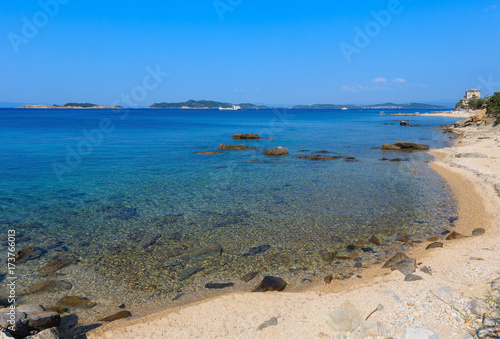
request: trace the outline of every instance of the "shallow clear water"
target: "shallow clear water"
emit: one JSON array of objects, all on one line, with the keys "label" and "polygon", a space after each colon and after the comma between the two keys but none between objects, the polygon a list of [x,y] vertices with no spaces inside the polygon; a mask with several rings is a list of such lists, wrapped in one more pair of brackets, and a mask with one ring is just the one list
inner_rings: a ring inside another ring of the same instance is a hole
[{"label": "shallow clear water", "polygon": [[[426,164],[433,159],[423,152],[387,152],[380,149],[382,143],[402,140],[429,144],[433,148],[445,146],[450,140],[436,128],[441,125],[453,123],[451,118],[404,117],[408,122],[419,123],[422,127],[401,127],[398,117],[379,116],[379,111],[251,110],[224,112],[213,110],[132,110],[128,112],[109,110],[17,110],[1,109],[0,114],[0,221],[3,234],[14,228],[20,236],[18,249],[28,246],[46,247],[49,242],[63,241],[62,249],[50,250],[41,258],[24,263],[25,272],[35,272],[54,257],[71,257],[78,261],[78,266],[57,271],[67,279],[85,283],[84,275],[100,276],[118,281],[127,289],[154,289],[164,293],[189,292],[199,288],[199,281],[231,280],[253,270],[277,274],[296,274],[297,269],[311,272],[336,271],[339,275],[355,273],[350,262],[333,264],[322,259],[320,253],[337,251],[339,255],[349,255],[346,244],[356,243],[361,247],[373,247],[376,253],[355,252],[367,264],[381,260],[395,244],[395,233],[404,232],[418,239],[442,230],[454,214],[452,194],[447,186]],[[187,251],[220,243],[223,250],[222,256],[198,262],[205,270],[179,284],[178,278],[183,270],[195,264],[179,258]],[[259,149],[244,151],[226,151],[219,155],[199,155],[196,151],[216,151],[219,143],[245,144]],[[356,161],[337,160],[315,161],[297,158],[326,149],[330,154],[355,157]],[[290,155],[282,157],[262,156],[263,149],[278,146],[288,147]],[[235,133],[256,133],[268,139],[235,141],[229,137]],[[257,255],[243,256],[251,247],[269,245],[270,249]],[[378,249],[366,241],[376,234],[384,244]],[[409,160],[400,162],[379,161],[383,157]],[[33,273],[23,281],[26,285],[37,277]],[[104,132],[96,132],[99,126],[109,128]]]}]

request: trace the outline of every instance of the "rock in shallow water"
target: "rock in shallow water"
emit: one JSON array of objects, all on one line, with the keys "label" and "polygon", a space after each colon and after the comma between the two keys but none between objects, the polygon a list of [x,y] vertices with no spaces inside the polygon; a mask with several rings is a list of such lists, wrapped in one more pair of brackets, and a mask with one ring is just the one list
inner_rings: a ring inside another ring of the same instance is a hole
[{"label": "rock in shallow water", "polygon": [[188,268],[181,272],[178,276],[179,281],[182,281],[187,279],[193,275],[204,270],[204,267],[198,266],[194,266],[189,268]]},{"label": "rock in shallow water", "polygon": [[222,253],[222,249],[221,245],[217,244],[214,245],[209,247],[192,250],[185,253],[180,256],[181,259],[186,260],[190,262],[195,262],[217,257],[221,255]]},{"label": "rock in shallow water", "polygon": [[372,238],[370,238],[369,242],[377,246],[380,246],[381,244],[381,243],[377,237],[376,236],[372,236]]},{"label": "rock in shallow water", "polygon": [[145,249],[155,244],[161,236],[161,234],[153,234],[149,236],[148,236],[145,241],[142,245],[142,248]]},{"label": "rock in shallow water", "polygon": [[254,279],[260,272],[258,271],[254,271],[246,274],[242,277],[239,279],[245,282],[248,282]]},{"label": "rock in shallow water", "polygon": [[110,215],[109,215],[104,218],[106,220],[120,220],[125,221],[123,220],[128,220],[138,215],[137,210],[136,208],[124,208]]},{"label": "rock in shallow water", "polygon": [[56,306],[62,307],[70,309],[88,309],[92,308],[98,304],[93,302],[92,302],[87,299],[88,298],[83,298],[75,296],[67,296],[62,298],[57,302]]},{"label": "rock in shallow water", "polygon": [[222,289],[234,286],[234,283],[230,282],[228,283],[207,283],[205,286],[205,288],[210,289]]},{"label": "rock in shallow water", "polygon": [[278,291],[282,291],[286,288],[287,284],[283,279],[278,277],[266,276],[262,281],[252,292],[257,292]]},{"label": "rock in shallow water", "polygon": [[239,144],[233,145],[231,145],[219,144],[218,149],[221,150],[246,150],[253,149],[249,147],[244,145]]},{"label": "rock in shallow water", "polygon": [[75,262],[74,261],[73,259],[68,259],[56,258],[44,266],[40,269],[40,276],[43,277],[50,275],[63,268]]},{"label": "rock in shallow water", "polygon": [[400,141],[393,144],[383,144],[382,149],[385,150],[405,150],[409,151],[420,150],[429,150],[429,146],[424,144],[420,144],[408,142],[402,142]]},{"label": "rock in shallow water", "polygon": [[437,248],[441,248],[443,247],[443,243],[441,242],[434,242],[430,244],[426,247],[426,250]]},{"label": "rock in shallow water", "polygon": [[465,236],[457,232],[454,231],[446,237],[446,240],[455,240],[465,238]]},{"label": "rock in shallow water", "polygon": [[27,288],[24,294],[33,294],[45,292],[55,292],[60,291],[69,290],[74,286],[69,282],[61,280],[58,281],[54,280],[48,280],[46,281],[39,281],[34,283]]},{"label": "rock in shallow water", "polygon": [[40,258],[44,253],[45,255],[45,251],[39,248],[31,247],[26,247],[16,252],[15,257],[17,263],[21,263]]},{"label": "rock in shallow water", "polygon": [[405,259],[408,259],[409,257],[403,253],[399,252],[398,252],[385,263],[382,267],[383,268],[391,268],[392,266]]},{"label": "rock in shallow water", "polygon": [[101,322],[112,322],[121,319],[127,318],[132,316],[132,314],[128,311],[121,311],[119,312],[114,314],[106,317],[99,320]]},{"label": "rock in shallow water", "polygon": [[235,139],[244,140],[249,139],[247,140],[261,139],[263,138],[256,134],[251,134],[235,133],[231,138]]},{"label": "rock in shallow water", "polygon": [[272,247],[269,245],[261,245],[259,246],[250,248],[248,252],[242,255],[242,257],[252,256],[255,255],[266,252],[266,251],[270,249]]},{"label": "rock in shallow water", "polygon": [[266,149],[263,154],[265,155],[272,156],[277,156],[288,155],[288,149],[286,148],[280,147],[276,147],[278,148]]}]

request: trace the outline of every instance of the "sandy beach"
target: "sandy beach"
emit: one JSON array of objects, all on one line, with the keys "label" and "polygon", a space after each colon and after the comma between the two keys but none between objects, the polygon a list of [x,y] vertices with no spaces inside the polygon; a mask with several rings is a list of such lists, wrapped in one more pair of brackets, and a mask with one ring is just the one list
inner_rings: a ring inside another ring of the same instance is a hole
[{"label": "sandy beach", "polygon": [[[404,332],[413,329],[429,329],[441,338],[464,338],[473,325],[461,312],[470,313],[467,306],[473,298],[484,298],[492,280],[500,277],[500,236],[498,232],[500,215],[500,126],[490,127],[468,127],[459,129],[461,134],[454,147],[430,151],[437,158],[430,166],[447,181],[456,196],[459,218],[452,230],[465,235],[464,239],[444,240],[445,234],[438,240],[444,243],[444,247],[425,250],[426,246],[437,239],[413,246],[407,255],[417,260],[418,266],[416,273],[424,280],[404,282],[405,275],[396,270],[382,269],[380,265],[364,270],[361,279],[354,277],[350,279],[326,284],[321,276],[307,291],[297,293],[278,292],[231,294],[175,309],[166,310],[150,315],[125,319],[107,324],[88,333],[89,338],[342,338],[341,333],[326,324],[328,313],[349,300],[365,319],[380,304],[384,308],[372,315],[369,320],[383,323],[387,331],[387,337],[404,338]],[[275,316],[278,324],[259,330],[259,326]],[[457,157],[458,154],[480,152],[488,157]],[[472,231],[482,227],[486,232],[483,236],[472,237]],[[361,338],[361,333],[359,329],[353,333],[343,333],[348,337]],[[424,266],[430,269],[431,274],[422,272]]]}]

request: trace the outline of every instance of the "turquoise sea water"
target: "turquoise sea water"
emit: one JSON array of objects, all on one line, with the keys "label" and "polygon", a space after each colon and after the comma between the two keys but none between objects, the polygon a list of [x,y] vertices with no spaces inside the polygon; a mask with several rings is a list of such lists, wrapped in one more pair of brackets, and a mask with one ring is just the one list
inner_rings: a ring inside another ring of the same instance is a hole
[{"label": "turquoise sea water", "polygon": [[[455,213],[452,195],[446,184],[426,165],[433,158],[424,152],[389,152],[379,149],[384,142],[407,141],[429,144],[433,148],[444,147],[451,140],[436,128],[454,122],[452,118],[424,117],[403,117],[421,127],[399,127],[399,117],[380,116],[378,111],[294,110],[246,110],[234,112],[211,110],[161,110],[139,109],[127,111],[99,110],[24,110],[0,109],[0,222],[2,234],[13,228],[18,234],[18,248],[32,246],[48,249],[42,257],[23,264],[27,276],[24,285],[37,278],[35,272],[54,257],[75,258],[77,269],[64,268],[56,273],[60,278],[85,284],[84,275],[100,276],[117,281],[128,290],[155,289],[161,294],[195,291],[210,281],[235,281],[243,274],[255,270],[271,274],[285,274],[291,279],[302,280],[301,272],[329,272],[341,276],[357,273],[352,262],[327,262],[320,257],[322,253],[336,251],[340,256],[351,254],[345,245],[357,243],[355,251],[364,264],[376,263],[389,253],[388,248],[401,245],[393,241],[397,232],[405,232],[418,239],[440,232]],[[180,283],[178,278],[182,271],[195,264],[178,259],[187,251],[220,243],[222,255],[196,263],[204,267],[204,271]],[[244,151],[225,151],[218,155],[199,155],[197,151],[216,151],[219,143],[248,145],[259,149]],[[355,157],[356,161],[337,160],[315,161],[297,158],[326,150],[331,155]],[[263,149],[277,146],[288,147],[290,155],[281,157],[270,157],[262,155]],[[258,133],[266,140],[231,140],[233,133]],[[269,249],[256,255],[242,256],[252,247],[268,244]],[[379,248],[367,242],[374,234],[384,244]],[[399,162],[381,161],[383,157],[407,160]],[[56,240],[60,242],[55,252],[51,248]],[[375,252],[359,251],[370,246]]]}]

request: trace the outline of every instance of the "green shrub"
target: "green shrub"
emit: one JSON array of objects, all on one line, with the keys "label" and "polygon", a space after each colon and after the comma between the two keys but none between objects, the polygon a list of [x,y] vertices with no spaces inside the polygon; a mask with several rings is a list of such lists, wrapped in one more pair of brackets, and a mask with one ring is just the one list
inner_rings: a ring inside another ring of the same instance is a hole
[{"label": "green shrub", "polygon": [[486,102],[488,109],[488,114],[496,117],[500,117],[500,92],[495,92]]}]

